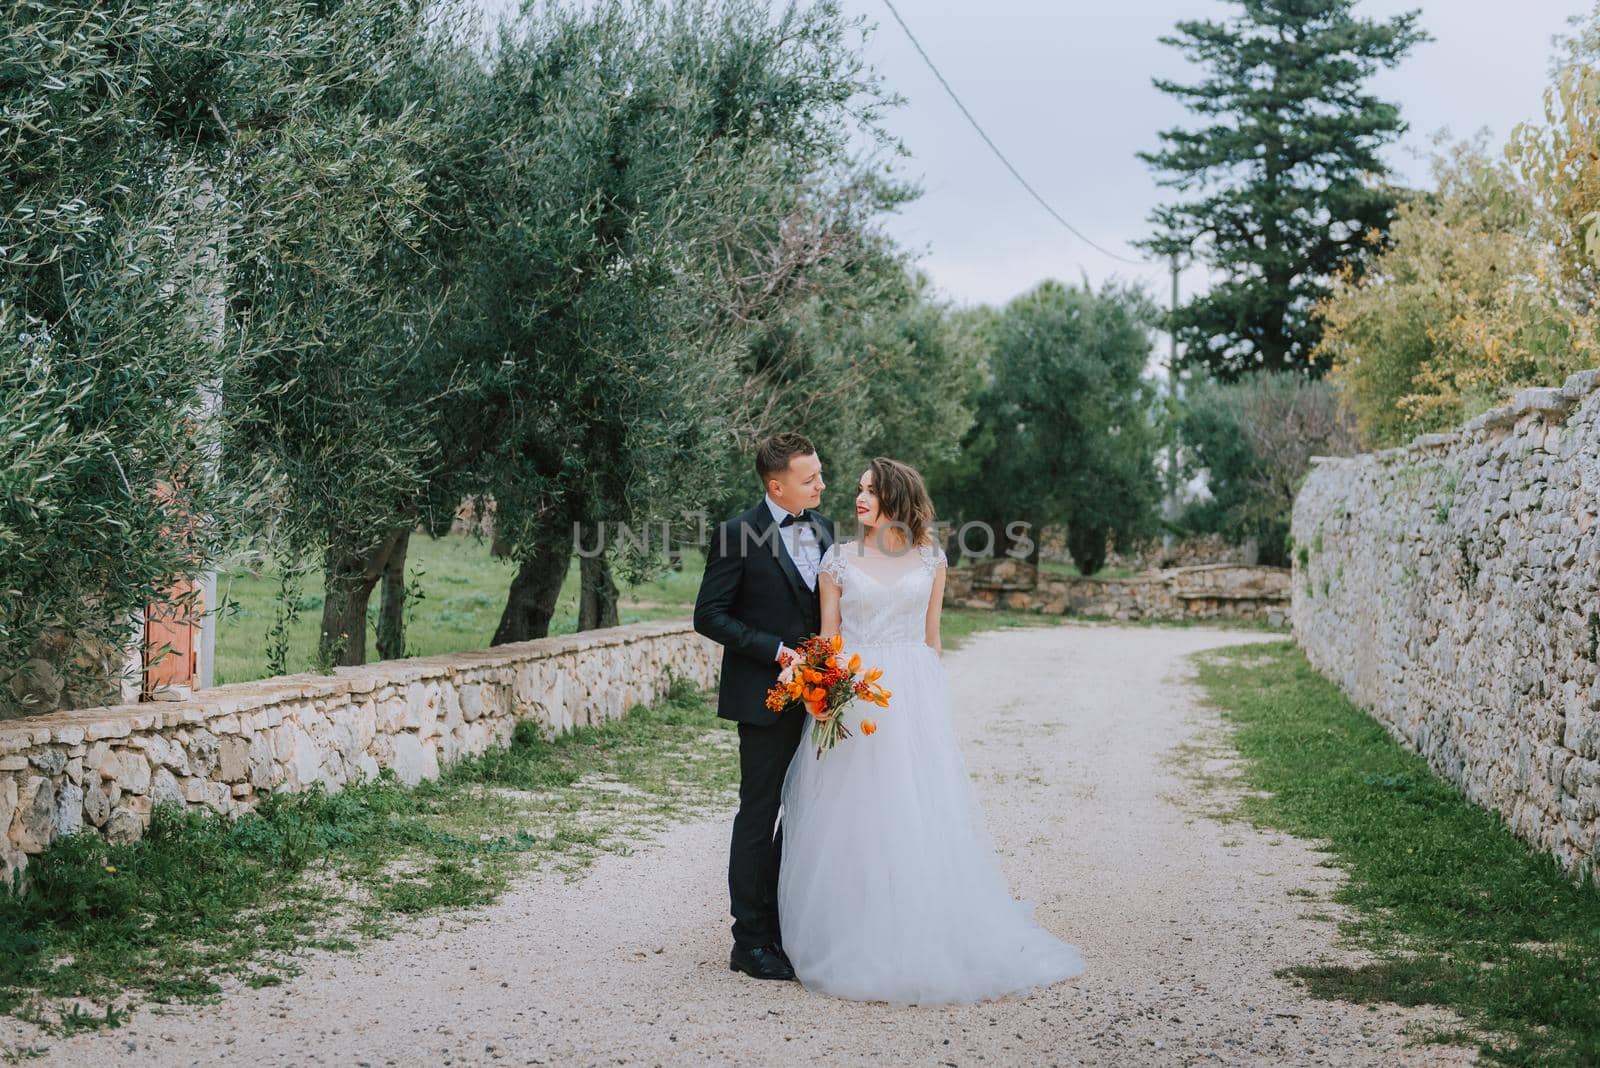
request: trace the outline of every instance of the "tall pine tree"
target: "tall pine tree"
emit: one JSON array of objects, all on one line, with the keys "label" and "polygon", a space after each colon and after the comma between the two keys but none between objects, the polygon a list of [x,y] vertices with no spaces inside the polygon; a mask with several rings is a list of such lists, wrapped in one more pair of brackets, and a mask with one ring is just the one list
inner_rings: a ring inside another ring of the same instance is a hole
[{"label": "tall pine tree", "polygon": [[1196,197],[1157,208],[1151,217],[1159,233],[1140,244],[1158,255],[1196,256],[1222,276],[1221,281],[1172,313],[1172,325],[1185,348],[1184,363],[1227,381],[1254,369],[1295,369],[1319,375],[1324,368],[1308,360],[1320,332],[1308,313],[1343,262],[1358,270],[1370,247],[1365,235],[1386,230],[1397,198],[1377,152],[1407,129],[1396,106],[1362,91],[1376,70],[1392,67],[1428,35],[1417,27],[1417,10],[1380,22],[1353,16],[1354,0],[1235,0],[1241,12],[1224,22],[1183,20],[1162,42],[1179,48],[1207,74],[1194,86],[1155,78],[1156,88],[1178,99],[1205,124],[1198,129],[1161,132],[1162,150],[1138,155],[1158,173],[1158,184]]}]

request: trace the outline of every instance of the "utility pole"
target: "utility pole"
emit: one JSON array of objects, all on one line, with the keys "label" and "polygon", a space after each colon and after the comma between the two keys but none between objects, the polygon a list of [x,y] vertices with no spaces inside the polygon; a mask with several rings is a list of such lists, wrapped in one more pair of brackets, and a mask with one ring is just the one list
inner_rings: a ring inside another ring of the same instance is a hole
[{"label": "utility pole", "polygon": [[[1169,523],[1176,518],[1178,511],[1177,441],[1173,420],[1176,414],[1178,383],[1178,346],[1175,324],[1169,315],[1168,329],[1169,337],[1168,382],[1168,436],[1166,483],[1167,492],[1163,510]],[[1178,254],[1174,251],[1169,255],[1171,284],[1170,313],[1176,313],[1180,297]],[[1163,531],[1162,555],[1164,564],[1172,559],[1174,538],[1169,527]]]}]

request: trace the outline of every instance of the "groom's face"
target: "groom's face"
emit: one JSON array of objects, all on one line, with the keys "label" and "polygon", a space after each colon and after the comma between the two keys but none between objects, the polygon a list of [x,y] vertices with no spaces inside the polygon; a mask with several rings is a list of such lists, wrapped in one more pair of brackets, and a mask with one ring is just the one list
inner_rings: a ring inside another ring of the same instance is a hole
[{"label": "groom's face", "polygon": [[816,507],[825,488],[820,460],[815,452],[793,456],[787,468],[771,476],[768,482],[768,491],[777,504],[796,514],[805,509]]}]

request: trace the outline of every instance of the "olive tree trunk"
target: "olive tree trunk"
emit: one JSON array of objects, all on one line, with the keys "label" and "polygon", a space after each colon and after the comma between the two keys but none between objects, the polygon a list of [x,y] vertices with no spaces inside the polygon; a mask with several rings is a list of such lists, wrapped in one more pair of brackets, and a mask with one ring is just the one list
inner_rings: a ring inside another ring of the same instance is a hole
[{"label": "olive tree trunk", "polygon": [[330,548],[325,558],[324,601],[319,643],[320,660],[328,665],[354,666],[366,663],[366,637],[368,609],[371,593],[388,568],[390,559],[398,546],[403,567],[404,548],[410,533],[409,528],[397,528],[388,533],[373,550],[365,553],[353,552],[338,547]]},{"label": "olive tree trunk", "polygon": [[405,570],[411,531],[407,530],[400,535],[385,562],[381,580],[381,597],[376,642],[379,659],[398,659],[405,656],[405,613],[407,593]]},{"label": "olive tree trunk", "polygon": [[603,554],[596,556],[580,556],[580,570],[581,582],[577,630],[581,631],[615,626],[619,623],[618,607],[619,594],[607,559]]},{"label": "olive tree trunk", "polygon": [[511,584],[506,604],[491,644],[497,645],[546,637],[569,565],[571,550],[570,540],[542,546],[521,561],[518,572]]}]

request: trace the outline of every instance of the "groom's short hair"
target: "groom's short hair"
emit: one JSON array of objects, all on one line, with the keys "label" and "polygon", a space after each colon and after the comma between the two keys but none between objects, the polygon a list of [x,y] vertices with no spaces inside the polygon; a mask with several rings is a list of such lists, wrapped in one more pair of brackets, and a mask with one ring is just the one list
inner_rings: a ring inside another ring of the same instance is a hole
[{"label": "groom's short hair", "polygon": [[763,438],[756,448],[755,465],[763,485],[771,477],[787,469],[794,456],[808,455],[816,452],[815,446],[806,436],[795,432],[783,432]]}]

